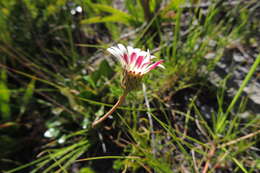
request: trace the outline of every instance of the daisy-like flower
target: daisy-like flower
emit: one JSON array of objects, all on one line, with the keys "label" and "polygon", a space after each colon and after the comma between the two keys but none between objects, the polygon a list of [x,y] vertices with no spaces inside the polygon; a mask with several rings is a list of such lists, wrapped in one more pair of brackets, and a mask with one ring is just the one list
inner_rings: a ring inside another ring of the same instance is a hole
[{"label": "daisy-like flower", "polygon": [[153,69],[158,66],[164,68],[164,66],[160,64],[163,62],[163,60],[160,60],[154,63],[150,60],[156,57],[152,55],[150,55],[149,50],[145,51],[142,51],[142,50],[138,48],[134,48],[130,46],[125,47],[124,45],[120,44],[119,43],[117,47],[111,47],[107,49],[111,54],[118,58],[118,59],[123,67],[127,72],[142,76],[143,75],[147,73]]},{"label": "daisy-like flower", "polygon": [[119,60],[123,68],[123,74],[122,87],[124,91],[123,95],[120,97],[118,101],[104,116],[97,120],[93,122],[92,127],[94,127],[98,124],[103,121],[110,115],[114,112],[119,105],[121,105],[128,93],[133,90],[138,89],[141,83],[141,80],[144,75],[152,70],[157,67],[165,68],[162,64],[163,60],[160,60],[156,62],[152,62],[152,60],[156,56],[152,56],[149,52],[149,50],[145,51],[142,51],[142,50],[138,48],[134,48],[130,46],[125,47],[121,44],[118,44],[117,47],[111,47],[107,49],[107,50]]},{"label": "daisy-like flower", "polygon": [[160,60],[156,62],[152,62],[151,60],[156,57],[150,54],[149,50],[145,51],[142,51],[142,50],[138,48],[134,48],[130,46],[125,47],[121,44],[118,44],[117,47],[111,47],[107,49],[112,55],[113,55],[120,61],[123,68],[123,74],[122,87],[129,92],[130,91],[138,88],[139,85],[141,80],[144,75],[158,66],[159,67],[163,68],[165,67],[161,64],[164,60]]}]

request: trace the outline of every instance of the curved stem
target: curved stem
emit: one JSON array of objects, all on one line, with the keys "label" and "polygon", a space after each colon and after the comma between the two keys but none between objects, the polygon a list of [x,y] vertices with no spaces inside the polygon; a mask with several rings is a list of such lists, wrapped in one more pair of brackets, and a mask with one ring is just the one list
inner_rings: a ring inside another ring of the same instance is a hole
[{"label": "curved stem", "polygon": [[97,120],[92,123],[92,127],[94,127],[98,124],[102,122],[110,116],[108,115],[111,115],[117,108],[117,107],[121,105],[125,99],[126,95],[127,97],[128,92],[124,91],[123,95],[121,96],[120,97],[116,104],[107,112],[104,116]]}]

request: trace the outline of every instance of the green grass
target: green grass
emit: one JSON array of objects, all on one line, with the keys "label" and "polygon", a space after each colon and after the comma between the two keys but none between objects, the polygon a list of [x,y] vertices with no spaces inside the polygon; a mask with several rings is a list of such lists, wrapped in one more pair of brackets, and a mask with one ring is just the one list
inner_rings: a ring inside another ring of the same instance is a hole
[{"label": "green grass", "polygon": [[[252,0],[230,6],[220,1],[210,1],[206,13],[199,7],[200,1],[192,1],[191,8],[181,0],[168,2],[159,6],[161,1],[150,0],[148,4],[141,0],[126,0],[120,7],[112,6],[109,0],[86,1],[76,0],[70,3],[66,0],[52,1],[21,1],[9,0],[0,3],[0,65],[1,69],[0,92],[0,138],[1,142],[0,147],[0,169],[7,173],[18,172],[71,172],[76,166],[80,173],[91,172],[159,172],[163,173],[174,172],[255,172],[260,169],[258,150],[260,117],[252,112],[245,118],[240,116],[247,108],[247,97],[241,94],[252,78],[257,76],[260,61],[259,46],[256,37],[260,27],[255,9],[259,2]],[[94,130],[90,125],[96,118],[105,114],[123,92],[120,86],[122,70],[118,62],[114,62],[105,49],[118,43],[149,49],[157,57],[164,60],[165,70],[159,69],[154,70],[143,79],[145,89],[129,93],[125,102],[113,115],[113,119],[109,119]],[[255,48],[254,62],[240,87],[233,98],[228,98],[226,83],[233,74],[229,74],[221,81],[219,86],[212,86],[209,74],[220,60],[225,57],[237,43]],[[83,13],[71,14],[78,6],[82,7]],[[209,106],[211,112],[208,116],[203,109],[205,105]],[[34,142],[32,146],[22,145],[27,142]],[[210,53],[214,54],[214,58],[206,58]]]}]

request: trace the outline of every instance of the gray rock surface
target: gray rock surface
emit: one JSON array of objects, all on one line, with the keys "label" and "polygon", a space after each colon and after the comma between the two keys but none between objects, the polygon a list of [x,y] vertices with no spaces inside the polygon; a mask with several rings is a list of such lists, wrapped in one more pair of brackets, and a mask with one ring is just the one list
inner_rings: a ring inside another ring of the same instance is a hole
[{"label": "gray rock surface", "polygon": [[[228,79],[227,84],[227,89],[228,95],[232,98],[234,97],[242,83],[249,71],[256,58],[256,54],[252,56],[251,56],[245,52],[240,52],[238,48],[233,50],[227,50],[227,52],[217,64],[215,70],[210,73],[210,78],[212,79],[211,81],[214,85],[219,86],[219,82],[224,79],[227,75],[231,74],[231,77]],[[249,111],[255,114],[260,115],[260,82],[259,78],[260,68],[257,69],[257,70],[241,95],[249,97],[248,98],[247,107],[248,111]]]}]

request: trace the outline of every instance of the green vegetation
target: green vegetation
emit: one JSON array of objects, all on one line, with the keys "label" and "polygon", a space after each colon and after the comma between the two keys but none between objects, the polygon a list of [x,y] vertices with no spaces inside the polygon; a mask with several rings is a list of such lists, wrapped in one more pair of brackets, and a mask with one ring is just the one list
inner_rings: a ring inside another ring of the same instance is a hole
[{"label": "green vegetation", "polygon": [[[96,0],[3,0],[0,3],[0,170],[6,173],[21,172],[66,172],[94,173],[115,172],[151,173],[192,172],[204,172],[241,172],[250,173],[257,172],[260,168],[259,150],[260,118],[258,114],[251,110],[247,103],[249,97],[242,92],[252,79],[259,81],[260,46],[259,37],[260,33],[259,10],[260,3],[256,0],[232,0],[228,1],[216,0],[209,1],[193,0],[186,1],[182,0],[128,0],[122,1]],[[122,70],[119,64],[105,49],[118,43],[148,49],[157,57],[164,60],[165,70],[157,69],[145,76],[143,88],[128,95],[125,103],[113,113],[113,119],[108,119],[96,128],[91,127],[92,122],[102,116],[111,108],[123,91],[120,86]],[[226,58],[230,61],[234,58],[232,52],[242,52],[240,50],[252,52],[246,61],[254,63],[245,64],[250,67],[241,84],[233,96],[229,94],[227,83],[234,74],[230,72],[222,80],[213,79],[211,75],[220,61]]]}]

